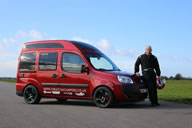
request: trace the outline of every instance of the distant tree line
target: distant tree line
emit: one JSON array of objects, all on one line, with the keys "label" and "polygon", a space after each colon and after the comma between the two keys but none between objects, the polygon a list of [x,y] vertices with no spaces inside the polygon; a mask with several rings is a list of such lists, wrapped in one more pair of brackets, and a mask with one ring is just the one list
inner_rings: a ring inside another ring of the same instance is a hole
[{"label": "distant tree line", "polygon": [[3,80],[8,79],[6,80],[13,79],[17,79],[14,77],[0,77],[0,80]]},{"label": "distant tree line", "polygon": [[171,76],[169,77],[165,76],[161,76],[161,79],[172,80],[192,80],[192,78],[190,77],[184,77],[179,73],[178,72],[175,76]]},{"label": "distant tree line", "polygon": [[[192,80],[192,77],[184,77],[179,73],[178,72],[175,76],[171,76],[169,77],[165,76],[161,76],[161,79],[172,80]],[[0,77],[0,81],[2,79],[17,79],[14,77]]]}]

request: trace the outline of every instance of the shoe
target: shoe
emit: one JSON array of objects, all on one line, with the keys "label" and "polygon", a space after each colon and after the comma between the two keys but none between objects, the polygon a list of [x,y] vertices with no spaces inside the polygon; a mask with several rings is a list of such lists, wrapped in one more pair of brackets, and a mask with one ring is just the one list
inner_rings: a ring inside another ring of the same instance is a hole
[{"label": "shoe", "polygon": [[154,105],[159,106],[160,106],[160,104],[158,102]]},{"label": "shoe", "polygon": [[151,102],[151,107],[155,107],[156,105],[152,103]]}]

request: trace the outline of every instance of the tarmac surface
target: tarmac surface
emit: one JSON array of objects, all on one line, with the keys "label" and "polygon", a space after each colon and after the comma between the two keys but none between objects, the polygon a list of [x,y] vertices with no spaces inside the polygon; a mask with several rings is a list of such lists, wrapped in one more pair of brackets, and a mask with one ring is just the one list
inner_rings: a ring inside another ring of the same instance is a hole
[{"label": "tarmac surface", "polygon": [[119,104],[111,108],[104,109],[96,107],[92,101],[78,100],[70,100],[64,103],[60,103],[55,99],[42,99],[40,103],[36,105],[30,105],[25,103],[23,97],[16,96],[15,83],[0,82],[0,128],[56,128],[60,127],[65,128],[192,128],[192,105],[188,105],[172,103],[170,102],[160,101],[161,106],[152,108],[148,100],[143,102],[135,103]]}]

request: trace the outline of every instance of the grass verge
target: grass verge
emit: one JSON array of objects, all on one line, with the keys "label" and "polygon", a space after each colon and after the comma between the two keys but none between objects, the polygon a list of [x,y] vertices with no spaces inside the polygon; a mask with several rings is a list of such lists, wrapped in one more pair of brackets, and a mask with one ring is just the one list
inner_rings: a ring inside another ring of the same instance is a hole
[{"label": "grass verge", "polygon": [[162,100],[174,102],[188,104],[192,104],[192,80],[168,80],[166,84],[166,87],[164,89],[160,90],[158,90],[158,95],[160,100]]},{"label": "grass verge", "polygon": [[16,79],[0,79],[0,81],[7,82],[9,82],[16,83]]}]

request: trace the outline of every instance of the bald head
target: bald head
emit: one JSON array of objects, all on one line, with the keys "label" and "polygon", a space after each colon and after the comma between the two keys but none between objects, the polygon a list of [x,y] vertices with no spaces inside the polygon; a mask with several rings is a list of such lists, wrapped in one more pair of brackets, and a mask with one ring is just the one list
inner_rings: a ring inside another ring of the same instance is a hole
[{"label": "bald head", "polygon": [[145,54],[148,55],[150,55],[152,52],[152,48],[149,44],[148,46],[146,46],[145,50]]}]

